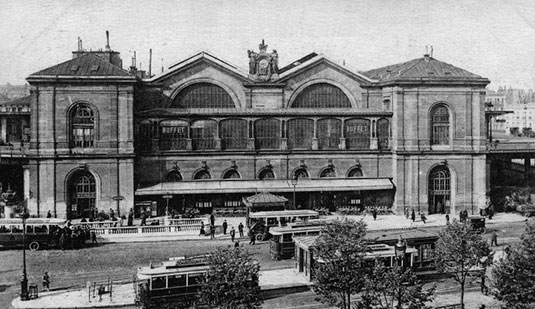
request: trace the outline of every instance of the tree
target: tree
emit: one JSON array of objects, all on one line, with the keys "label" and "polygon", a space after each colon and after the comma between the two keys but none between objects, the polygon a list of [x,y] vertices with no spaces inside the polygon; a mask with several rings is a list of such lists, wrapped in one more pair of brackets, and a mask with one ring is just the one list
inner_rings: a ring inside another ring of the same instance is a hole
[{"label": "tree", "polygon": [[262,301],[260,294],[260,288],[258,284],[258,275],[260,267],[259,263],[253,259],[246,249],[239,248],[225,249],[220,248],[211,254],[209,258],[210,268],[206,276],[206,280],[203,284],[201,290],[201,300],[211,306],[217,306],[224,309],[252,309],[261,308]]},{"label": "tree", "polygon": [[447,274],[460,284],[461,290],[460,300],[461,308],[464,308],[464,300],[465,284],[468,277],[475,273],[479,275],[486,270],[486,268],[492,261],[493,255],[487,242],[483,239],[481,235],[474,231],[469,223],[461,223],[456,220],[452,220],[454,221],[439,233],[439,239],[436,244],[435,255],[435,262],[438,270]]},{"label": "tree", "polygon": [[410,269],[404,270],[400,267],[396,265],[387,268],[380,262],[375,265],[372,273],[367,278],[365,291],[362,296],[362,307],[367,308],[392,309],[396,308],[423,309],[433,308],[425,304],[434,299],[435,286],[424,290],[423,285],[418,281],[416,276]]},{"label": "tree", "polygon": [[366,224],[361,220],[359,221],[347,220],[342,221],[336,220],[325,226],[320,237],[316,241],[314,248],[314,254],[316,258],[313,265],[314,277],[313,281],[314,283],[313,290],[318,295],[318,299],[324,303],[341,308],[346,309],[350,308],[351,295],[359,293],[364,287],[365,283],[365,273],[368,268],[365,263],[366,247],[366,243],[364,239],[366,232]]},{"label": "tree", "polygon": [[507,304],[507,308],[533,308],[535,301],[535,224],[526,224],[526,232],[522,235],[520,244],[510,249],[508,254],[497,262],[492,269],[492,292],[498,299],[503,301]]}]

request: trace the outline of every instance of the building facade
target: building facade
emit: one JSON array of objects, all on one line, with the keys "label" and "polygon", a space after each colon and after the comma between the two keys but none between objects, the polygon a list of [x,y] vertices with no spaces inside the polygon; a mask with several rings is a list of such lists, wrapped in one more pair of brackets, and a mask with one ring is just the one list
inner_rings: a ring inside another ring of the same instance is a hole
[{"label": "building facade", "polygon": [[279,67],[277,52],[262,42],[257,51],[248,51],[247,72],[204,51],[170,66],[157,76],[142,79],[133,65],[130,71],[123,70],[119,54],[108,47],[99,52],[73,51],[73,59],[30,75],[28,79],[32,89],[30,150],[28,155],[29,191],[25,196],[32,213],[44,217],[49,210],[54,216],[72,218],[92,216],[96,209],[124,213],[132,208],[137,212],[146,205],[157,205],[153,211],[162,215],[168,209],[178,212],[196,209],[203,213],[218,211],[228,213],[243,207],[243,198],[264,191],[285,196],[291,208],[352,208],[379,207],[403,213],[412,209],[429,213],[453,213],[476,206],[485,197],[485,137],[485,88],[489,80],[426,55],[410,61],[365,72],[352,71],[320,55],[312,53],[284,67]]}]

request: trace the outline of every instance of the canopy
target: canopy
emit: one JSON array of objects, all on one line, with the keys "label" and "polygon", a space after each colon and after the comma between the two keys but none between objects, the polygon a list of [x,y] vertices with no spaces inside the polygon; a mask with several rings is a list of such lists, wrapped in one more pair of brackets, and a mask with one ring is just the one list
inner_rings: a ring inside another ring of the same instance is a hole
[{"label": "canopy", "polygon": [[263,206],[284,206],[288,200],[287,198],[269,193],[270,192],[262,192],[249,197],[244,198],[244,205],[254,207]]},{"label": "canopy", "polygon": [[299,192],[318,192],[325,191],[329,192],[344,191],[371,190],[384,190],[393,189],[394,185],[389,178],[323,178],[319,179],[300,179],[294,188],[290,180],[283,179],[271,180],[205,180],[170,182],[165,182],[149,187],[136,190],[135,195],[139,196],[150,195],[179,194],[206,194],[229,193],[248,193],[261,191],[280,192]]}]

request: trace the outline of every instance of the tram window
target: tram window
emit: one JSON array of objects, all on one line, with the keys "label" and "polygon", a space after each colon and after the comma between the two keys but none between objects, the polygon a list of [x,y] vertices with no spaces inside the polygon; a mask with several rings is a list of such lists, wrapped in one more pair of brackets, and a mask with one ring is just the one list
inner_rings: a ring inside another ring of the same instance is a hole
[{"label": "tram window", "polygon": [[0,227],[0,233],[9,233],[10,231],[9,227],[7,227],[3,225],[1,226]]},{"label": "tram window", "polygon": [[278,219],[276,218],[267,218],[268,225],[278,225]]},{"label": "tram window", "polygon": [[34,226],[34,229],[35,233],[47,233],[47,226],[45,225],[39,226],[35,225],[37,226]]},{"label": "tram window", "polygon": [[432,244],[422,244],[422,261],[428,260],[432,259],[433,253],[433,251]]},{"label": "tram window", "polygon": [[14,225],[12,226],[11,227],[11,232],[14,233],[22,233],[23,229],[22,231],[22,226],[18,225]]},{"label": "tram window", "polygon": [[292,235],[290,234],[283,234],[283,242],[291,242],[292,240]]},{"label": "tram window", "polygon": [[278,235],[273,235],[273,239],[272,237],[273,242],[279,242],[280,236]]},{"label": "tram window", "polygon": [[284,226],[287,224],[287,218],[285,217],[281,217],[280,220],[281,225]]},{"label": "tram window", "polygon": [[168,276],[168,287],[186,286],[186,276],[184,275],[172,275]]},{"label": "tram window", "polygon": [[26,233],[33,233],[33,228],[35,228],[31,225],[27,225],[26,228]]},{"label": "tram window", "polygon": [[203,274],[201,273],[197,273],[199,274],[189,274],[188,277],[188,286],[201,285],[203,281]]},{"label": "tram window", "polygon": [[152,289],[161,289],[166,288],[166,278],[164,277],[153,277],[152,280]]}]

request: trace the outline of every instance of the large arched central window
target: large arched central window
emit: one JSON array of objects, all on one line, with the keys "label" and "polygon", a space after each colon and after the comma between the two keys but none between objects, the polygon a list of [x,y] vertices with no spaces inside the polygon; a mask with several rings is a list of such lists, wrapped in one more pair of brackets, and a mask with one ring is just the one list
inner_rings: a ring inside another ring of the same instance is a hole
[{"label": "large arched central window", "polygon": [[228,93],[222,88],[213,84],[201,82],[203,83],[196,83],[186,87],[176,96],[172,103],[171,107],[176,108],[235,108],[234,102]]},{"label": "large arched central window", "polygon": [[80,148],[90,148],[94,147],[95,133],[95,118],[93,110],[88,106],[84,104],[77,104],[72,110],[70,115],[71,129],[71,147]]},{"label": "large arched central window", "polygon": [[312,140],[314,137],[314,121],[311,119],[304,119],[292,119],[288,121],[288,149],[312,149]]},{"label": "large arched central window", "polygon": [[76,172],[70,177],[68,182],[69,198],[69,202],[67,211],[68,219],[85,217],[89,218],[94,216],[94,212],[96,199],[96,183],[95,178],[89,171],[81,170]]},{"label": "large arched central window", "polygon": [[246,149],[247,147],[248,130],[247,121],[243,119],[229,119],[227,120],[223,120],[220,122],[221,134],[221,144],[223,149]]},{"label": "large arched central window", "polygon": [[438,105],[432,109],[431,114],[431,122],[432,136],[431,141],[432,145],[449,145],[450,135],[450,119],[449,112],[447,107],[443,105]]},{"label": "large arched central window", "polygon": [[446,166],[441,165],[436,167],[430,172],[429,179],[429,214],[438,213],[443,213],[447,212],[450,205],[451,185],[451,181],[450,172]]},{"label": "large arched central window", "polygon": [[307,87],[300,93],[298,95],[291,105],[292,108],[350,108],[351,104],[349,100],[342,90],[337,87],[327,83],[317,83]]}]

